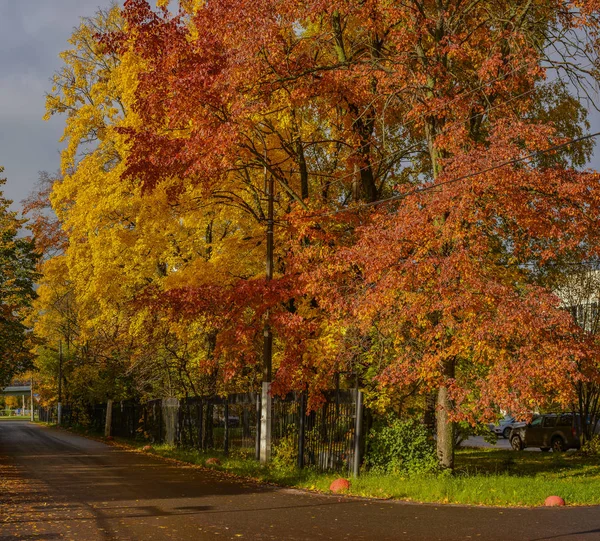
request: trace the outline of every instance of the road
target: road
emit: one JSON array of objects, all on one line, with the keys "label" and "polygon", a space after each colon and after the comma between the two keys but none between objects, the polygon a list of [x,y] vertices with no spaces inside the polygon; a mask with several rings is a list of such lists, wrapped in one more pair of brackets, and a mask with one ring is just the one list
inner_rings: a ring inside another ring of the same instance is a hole
[{"label": "road", "polygon": [[600,540],[600,508],[561,508],[514,509],[429,505],[357,499],[315,494],[263,485],[232,478],[218,472],[180,465],[148,455],[103,444],[62,431],[18,421],[0,423],[0,541],[32,541],[75,540],[80,541],[223,540],[227,539],[266,540],[440,540],[447,541],[480,539],[488,541]]},{"label": "road", "polygon": [[[493,444],[486,442],[483,436],[471,436],[462,442],[461,445],[463,447],[486,448],[493,448],[510,450],[511,446],[509,440],[501,437],[498,438],[497,442]],[[529,448],[525,450],[531,450],[534,448]],[[539,451],[537,448],[534,450]]]}]

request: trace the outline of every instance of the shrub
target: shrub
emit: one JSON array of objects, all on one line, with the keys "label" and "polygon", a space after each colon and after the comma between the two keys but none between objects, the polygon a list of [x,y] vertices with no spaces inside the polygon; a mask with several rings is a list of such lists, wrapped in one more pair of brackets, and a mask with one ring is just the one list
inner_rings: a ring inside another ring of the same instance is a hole
[{"label": "shrub", "polygon": [[583,445],[581,449],[581,453],[588,456],[600,456],[600,436],[594,435],[591,439],[586,441]]},{"label": "shrub", "polygon": [[280,438],[278,442],[272,446],[271,463],[277,469],[293,469],[297,463],[297,444],[294,436],[294,432],[291,428],[287,434]]},{"label": "shrub", "polygon": [[249,448],[235,448],[230,451],[229,455],[231,458],[243,460],[249,460],[254,459],[255,455],[255,449]]},{"label": "shrub", "polygon": [[438,462],[433,441],[425,426],[413,420],[405,420],[394,418],[389,418],[384,421],[375,425],[368,435],[365,463],[368,468],[377,473],[396,474],[414,474],[433,473],[438,471]]}]

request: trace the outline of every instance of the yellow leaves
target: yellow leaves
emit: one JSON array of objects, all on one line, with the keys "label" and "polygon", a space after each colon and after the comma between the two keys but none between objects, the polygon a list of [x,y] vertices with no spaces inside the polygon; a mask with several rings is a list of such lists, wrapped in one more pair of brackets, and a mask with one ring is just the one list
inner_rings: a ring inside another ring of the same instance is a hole
[{"label": "yellow leaves", "polygon": [[183,10],[189,13],[194,13],[196,12],[206,5],[206,0],[180,0],[180,5]]},{"label": "yellow leaves", "polygon": [[119,28],[121,21],[119,8],[115,6],[106,12],[99,12],[95,18],[85,20],[74,32],[69,42],[75,48],[64,51],[60,56],[64,63],[63,68],[54,74],[52,92],[46,96],[46,120],[52,115],[58,113],[67,113],[68,117],[62,139],[69,142],[61,157],[63,173],[74,167],[81,144],[89,145],[104,138],[106,126],[115,122],[122,113],[119,104],[119,94],[110,78],[119,61],[116,57],[106,53],[102,44],[97,41],[96,34],[102,30]]},{"label": "yellow leaves", "polygon": [[144,64],[139,57],[129,50],[121,55],[119,65],[115,67],[111,74],[111,80],[120,98],[120,101],[125,110],[126,114],[123,120],[129,126],[135,126],[137,123],[137,117],[132,114],[132,107],[135,100],[135,94],[138,82],[138,74],[142,71]]}]

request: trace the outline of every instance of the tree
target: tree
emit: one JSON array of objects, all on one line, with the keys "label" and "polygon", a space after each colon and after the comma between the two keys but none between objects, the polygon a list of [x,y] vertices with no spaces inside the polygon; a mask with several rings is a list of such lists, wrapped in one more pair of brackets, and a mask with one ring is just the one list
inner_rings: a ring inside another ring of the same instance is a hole
[{"label": "tree", "polygon": [[[457,199],[476,214],[478,201],[453,192],[454,187],[432,190],[453,176],[485,168],[501,159],[553,146],[564,133],[580,133],[581,108],[565,109],[565,122],[547,127],[548,111],[574,102],[567,92],[552,105],[543,84],[546,64],[580,73],[547,55],[547,37],[560,28],[564,35],[584,26],[592,36],[598,21],[589,13],[593,5],[551,1],[539,3],[500,2],[448,3],[414,1],[400,5],[374,1],[357,4],[336,1],[325,7],[319,2],[254,2],[250,5],[221,1],[184,6],[177,16],[163,9],[154,12],[144,0],[130,0],[125,7],[126,31],[103,38],[111,50],[137,54],[144,60],[131,108],[144,120],[141,126],[124,130],[131,144],[124,178],[138,180],[148,191],[173,177],[216,193],[227,182],[229,193],[238,193],[237,172],[265,168],[289,196],[289,209],[337,210],[351,202],[373,202],[423,188],[439,197],[440,204],[418,197],[398,202],[388,217],[362,216],[364,226],[352,219],[312,220],[313,229],[301,226],[283,246],[301,255],[294,269],[294,287],[280,287],[291,282],[289,257],[280,284],[271,284],[271,292],[286,291],[288,298],[264,294],[275,306],[291,302],[289,315],[303,320],[306,339],[318,342],[317,326],[325,343],[335,335],[353,339],[353,365],[371,357],[380,344],[375,318],[359,329],[338,310],[356,315],[349,302],[331,303],[359,283],[368,291],[383,288],[381,276],[365,281],[367,269],[355,245],[372,254],[372,262],[391,262],[380,242],[394,233],[398,218],[432,243],[430,257],[449,262],[457,278],[450,297],[458,302],[463,281],[456,257],[472,258],[476,243],[454,253],[445,224]],[[434,356],[438,402],[438,450],[442,464],[452,467],[453,390],[457,360],[449,343],[423,341],[419,357],[441,346],[446,353]],[[543,245],[556,256],[571,249],[537,229],[530,261],[503,248],[515,242],[516,230],[493,228],[496,236],[478,248],[487,257],[533,265],[542,273]],[[339,351],[326,357],[333,365],[295,348],[293,356],[282,358],[277,378],[320,380],[344,367]],[[498,282],[506,299],[521,300],[533,319],[532,292],[519,291],[519,280],[509,272],[505,278],[487,274],[489,287]],[[335,165],[325,199],[305,187],[319,181],[319,156]],[[569,155],[556,151],[553,164],[538,162],[533,168],[542,179],[563,169]],[[294,136],[296,118],[309,119],[318,137]],[[415,283],[395,275],[398,294],[414,294]],[[550,311],[558,318],[546,324],[562,326],[559,335],[565,339],[570,331],[561,314]],[[419,294],[434,297],[441,284],[433,282]],[[521,217],[511,217],[507,206],[499,221],[513,225]],[[551,294],[538,309],[540,314],[553,305]],[[533,287],[540,282],[525,273],[521,279]],[[298,148],[296,159],[277,148]],[[574,185],[571,171],[564,171],[565,184]],[[554,200],[559,212],[568,212],[564,202]],[[305,298],[312,311],[296,308]],[[377,370],[365,379],[383,381]],[[359,240],[369,230],[368,246]],[[544,210],[557,211],[546,199]],[[522,179],[517,166],[512,178]],[[483,295],[485,279],[477,287]],[[485,411],[485,396],[478,401]],[[280,336],[282,350],[287,337]],[[436,207],[439,216],[428,214]]]},{"label": "tree", "polygon": [[[15,374],[21,373],[30,367],[31,357],[29,350],[28,330],[24,323],[26,311],[35,295],[33,286],[36,275],[36,257],[32,240],[20,235],[24,220],[17,218],[17,214],[9,209],[12,202],[4,198],[0,190],[0,385],[5,387]],[[5,185],[6,179],[0,179],[0,186]],[[4,168],[0,168],[1,174]]]},{"label": "tree", "polygon": [[[56,342],[64,329],[63,314],[56,311],[66,300],[73,311],[73,346],[84,365],[100,365],[105,376],[129,381],[129,391],[139,396],[213,393],[222,390],[221,371],[214,355],[217,330],[210,315],[188,326],[181,325],[176,317],[167,317],[159,295],[171,287],[219,282],[225,289],[237,276],[254,276],[262,265],[257,244],[253,212],[259,199],[252,182],[245,183],[246,190],[233,201],[221,194],[222,206],[205,205],[199,188],[180,192],[177,178],[163,184],[156,190],[147,193],[134,181],[124,184],[121,180],[128,150],[125,136],[118,130],[140,126],[141,122],[130,106],[142,63],[135,54],[116,55],[90,37],[100,31],[116,31],[121,25],[120,12],[115,8],[83,22],[70,39],[73,49],[64,53],[65,68],[54,76],[55,86],[47,98],[47,114],[69,114],[64,136],[69,143],[63,157],[63,175],[54,182],[49,195],[61,226],[68,238],[60,253],[44,263],[44,282],[40,288],[37,330],[49,341]],[[35,220],[41,231],[40,238],[50,238],[54,225],[46,220]],[[35,196],[32,210],[45,207]]]},{"label": "tree", "polygon": [[[597,217],[597,176],[572,169],[583,162],[591,146],[559,145],[585,132],[585,111],[563,83],[545,84],[547,66],[578,76],[582,71],[547,54],[548,35],[587,31],[592,52],[597,24],[592,3],[491,1],[477,2],[329,2],[182,2],[174,15],[164,0],[155,10],[144,0],[127,0],[124,10],[83,24],[72,37],[77,52],[65,54],[66,71],[47,101],[49,113],[68,111],[64,179],[53,187],[52,202],[70,240],[64,261],[89,335],[100,329],[118,343],[122,370],[134,371],[154,389],[224,389],[257,381],[263,324],[275,328],[275,391],[310,388],[313,406],[321,390],[344,375],[368,389],[380,404],[409,389],[437,393],[438,452],[442,465],[452,467],[453,420],[484,418],[500,405],[523,412],[554,392],[558,400],[567,401],[569,393],[545,372],[552,362],[567,378],[578,379],[577,364],[592,347],[571,323],[547,285],[549,275],[597,248],[595,232],[589,226]],[[276,187],[276,273],[272,282],[262,279],[262,241],[266,217],[265,185],[272,179]],[[527,376],[515,381],[511,369],[519,365]]]},{"label": "tree", "polygon": [[600,272],[594,269],[594,263],[585,261],[586,265],[574,265],[571,272],[557,278],[557,293],[561,300],[564,308],[568,309],[577,325],[581,328],[595,347],[591,348],[591,353],[579,359],[578,370],[580,377],[573,381],[575,393],[572,409],[580,414],[583,442],[588,441],[594,436],[600,417],[600,366],[598,354],[598,337],[600,330],[599,296],[600,290]]}]

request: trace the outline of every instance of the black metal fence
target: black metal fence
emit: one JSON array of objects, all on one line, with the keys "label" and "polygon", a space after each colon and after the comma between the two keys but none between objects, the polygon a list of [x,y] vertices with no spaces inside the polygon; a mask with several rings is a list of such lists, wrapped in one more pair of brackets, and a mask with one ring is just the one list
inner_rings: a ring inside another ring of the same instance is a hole
[{"label": "black metal fence", "polygon": [[[84,406],[80,405],[76,406],[64,405],[61,412],[61,424],[64,426],[79,426],[88,428],[96,432],[104,432],[106,413],[106,405],[100,405],[92,406],[88,405]],[[48,407],[42,407],[35,409],[35,416],[39,420],[51,424],[58,424],[58,410],[57,406],[50,406]]]},{"label": "black metal fence", "polygon": [[44,422],[51,424],[55,424],[57,421],[57,411],[56,407],[42,407],[36,410],[38,420]]},{"label": "black metal fence", "polygon": [[231,450],[245,450],[254,452],[257,433],[257,423],[259,419],[257,411],[257,395],[252,393],[230,395],[226,398],[215,397],[207,398],[187,398],[180,401],[178,415],[176,433],[176,441],[179,445],[203,450],[214,449],[222,449],[226,454]]},{"label": "black metal fence", "polygon": [[[112,404],[111,435],[151,443],[163,443],[206,451],[218,450],[227,454],[233,452],[249,456],[258,455],[260,432],[260,396],[254,393],[244,393],[221,397],[190,397],[182,399],[157,399],[145,403],[117,402]],[[352,472],[355,467],[355,456],[361,447],[362,434],[356,432],[357,417],[361,412],[357,405],[357,393],[353,389],[325,392],[323,405],[315,411],[307,411],[306,393],[293,393],[284,398],[274,396],[272,404],[271,431],[272,435],[271,446],[273,458],[288,465],[307,466],[323,471]],[[84,412],[64,405],[62,409],[62,426],[82,425],[100,433],[104,432],[107,406],[103,404],[89,407]],[[51,423],[57,423],[57,411],[54,407],[39,409],[39,420]]]},{"label": "black metal fence", "polygon": [[299,467],[311,466],[321,471],[352,472],[355,453],[362,443],[356,440],[356,391],[338,390],[324,393],[325,402],[318,410],[308,411],[306,407],[306,395],[302,393],[290,395],[284,399],[278,398],[273,399],[272,440],[272,450],[275,457],[285,449],[295,449],[294,460]]}]

